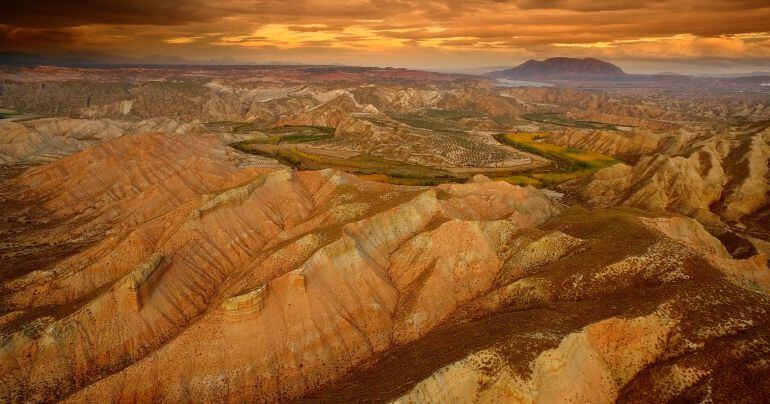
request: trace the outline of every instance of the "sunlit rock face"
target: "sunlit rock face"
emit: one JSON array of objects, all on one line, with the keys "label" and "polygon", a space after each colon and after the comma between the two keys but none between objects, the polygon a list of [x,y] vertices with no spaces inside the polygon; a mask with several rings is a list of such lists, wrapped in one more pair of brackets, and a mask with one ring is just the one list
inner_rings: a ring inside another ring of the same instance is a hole
[{"label": "sunlit rock face", "polygon": [[[276,401],[306,397],[362,397],[345,380],[369,380],[370,395],[403,402],[451,400],[488,402],[504,399],[544,402],[568,400],[609,401],[657,391],[682,399],[737,388],[715,383],[737,375],[720,364],[753,369],[738,373],[738,380],[768,371],[760,358],[767,349],[767,256],[735,261],[694,219],[642,217],[629,211],[565,209],[537,190],[480,177],[466,184],[410,187],[371,182],[334,170],[298,171],[244,165],[244,157],[210,137],[195,135],[144,134],[118,137],[13,178],[8,217],[21,225],[11,241],[25,247],[3,251],[28,254],[12,262],[45,262],[4,275],[0,396],[5,401],[65,401],[247,400]],[[423,365],[398,370],[419,358]],[[63,257],[52,255],[56,248],[67,250]],[[720,365],[706,359],[718,354]]]},{"label": "sunlit rock face", "polygon": [[489,78],[392,69],[337,66],[256,66],[252,67],[64,68],[18,68],[0,87],[0,402],[284,402],[288,401],[333,402],[769,402],[770,300],[768,181],[768,101],[759,91],[744,91],[757,79],[644,78],[644,83],[597,80],[544,87],[506,87]]},{"label": "sunlit rock face", "polygon": [[650,210],[665,210],[691,216],[708,225],[718,224],[722,221],[735,224],[750,216],[767,208],[770,172],[767,165],[770,160],[770,130],[743,129],[693,142],[683,149],[677,148],[666,152],[643,155],[635,165],[620,164],[597,171],[586,183],[582,184],[579,191],[588,202],[598,206],[627,206]]}]

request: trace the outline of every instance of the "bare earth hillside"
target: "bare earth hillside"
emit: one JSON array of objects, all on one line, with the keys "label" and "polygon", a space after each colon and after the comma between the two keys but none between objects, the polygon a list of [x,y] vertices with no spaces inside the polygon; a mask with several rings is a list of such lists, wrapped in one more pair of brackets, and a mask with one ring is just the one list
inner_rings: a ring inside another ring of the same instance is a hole
[{"label": "bare earth hillside", "polygon": [[660,91],[656,84],[588,87],[579,82],[551,87],[506,87],[489,78],[404,70],[329,66],[267,66],[243,68],[3,68],[0,84],[0,180],[0,402],[512,402],[766,402],[770,397],[770,212],[770,136],[767,94],[714,79],[698,91]]}]

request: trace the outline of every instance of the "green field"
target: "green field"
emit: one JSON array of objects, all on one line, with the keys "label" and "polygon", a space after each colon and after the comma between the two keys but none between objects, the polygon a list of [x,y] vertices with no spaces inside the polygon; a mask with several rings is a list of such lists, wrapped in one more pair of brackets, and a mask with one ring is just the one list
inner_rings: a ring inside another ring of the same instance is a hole
[{"label": "green field", "polygon": [[539,185],[553,185],[581,177],[603,168],[611,166],[619,161],[609,156],[596,152],[568,147],[547,143],[548,133],[523,132],[523,133],[502,134],[495,136],[498,141],[524,151],[542,156],[554,162],[557,166],[553,172],[543,173],[535,173],[510,177],[512,182],[527,182],[522,177],[528,177],[540,183]]},{"label": "green field", "polygon": [[15,111],[7,110],[0,110],[0,119],[3,119],[18,115],[20,115],[20,113]]},{"label": "green field", "polygon": [[242,142],[231,145],[240,151],[275,158],[284,163],[298,169],[314,169],[333,168],[357,174],[380,174],[399,179],[403,182],[409,181],[418,182],[423,180],[431,183],[457,181],[458,179],[448,172],[440,169],[401,162],[368,155],[361,155],[345,158],[300,150],[295,147],[280,147],[273,151],[269,151],[264,145],[251,142]]},{"label": "green field", "polygon": [[[267,138],[249,140],[230,145],[243,152],[274,158],[296,169],[316,169],[331,168],[357,174],[373,180],[405,185],[435,185],[448,182],[465,182],[471,175],[460,175],[434,167],[424,166],[368,155],[357,155],[350,157],[333,156],[326,152],[317,152],[291,144],[315,141],[332,137],[331,128],[327,129],[310,127],[303,127],[301,132],[295,127],[274,128],[274,133]],[[547,143],[548,133],[540,133],[527,132],[495,135],[498,141],[524,151],[542,156],[554,162],[555,168],[550,172],[522,173],[515,174],[489,173],[490,177],[517,185],[542,187],[556,185],[569,180],[575,179],[619,162],[613,158],[599,153]]]}]

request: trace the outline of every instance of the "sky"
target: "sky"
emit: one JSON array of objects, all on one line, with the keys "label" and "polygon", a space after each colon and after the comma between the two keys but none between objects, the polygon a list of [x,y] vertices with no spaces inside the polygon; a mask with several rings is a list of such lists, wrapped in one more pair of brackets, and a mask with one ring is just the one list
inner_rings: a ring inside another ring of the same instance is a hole
[{"label": "sky", "polygon": [[617,64],[631,73],[677,72],[688,73],[722,73],[770,70],[770,0],[463,0],[358,0],[344,1],[322,0],[121,0],[0,0],[0,50],[52,54],[102,54],[149,60],[171,57],[201,62],[231,60],[265,63],[341,64],[455,70],[492,66],[513,66],[527,60],[558,56],[600,58]]}]

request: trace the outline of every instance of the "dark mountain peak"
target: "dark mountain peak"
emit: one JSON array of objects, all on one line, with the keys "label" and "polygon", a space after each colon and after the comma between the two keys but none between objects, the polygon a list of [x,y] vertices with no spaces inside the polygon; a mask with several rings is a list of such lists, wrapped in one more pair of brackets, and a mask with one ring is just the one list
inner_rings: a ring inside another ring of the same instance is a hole
[{"label": "dark mountain peak", "polygon": [[542,61],[531,59],[520,65],[511,69],[490,73],[490,76],[498,78],[518,79],[547,78],[551,79],[568,78],[591,78],[611,76],[623,76],[625,74],[621,68],[608,62],[593,58],[586,58],[582,59],[563,57],[556,57],[546,59]]}]

